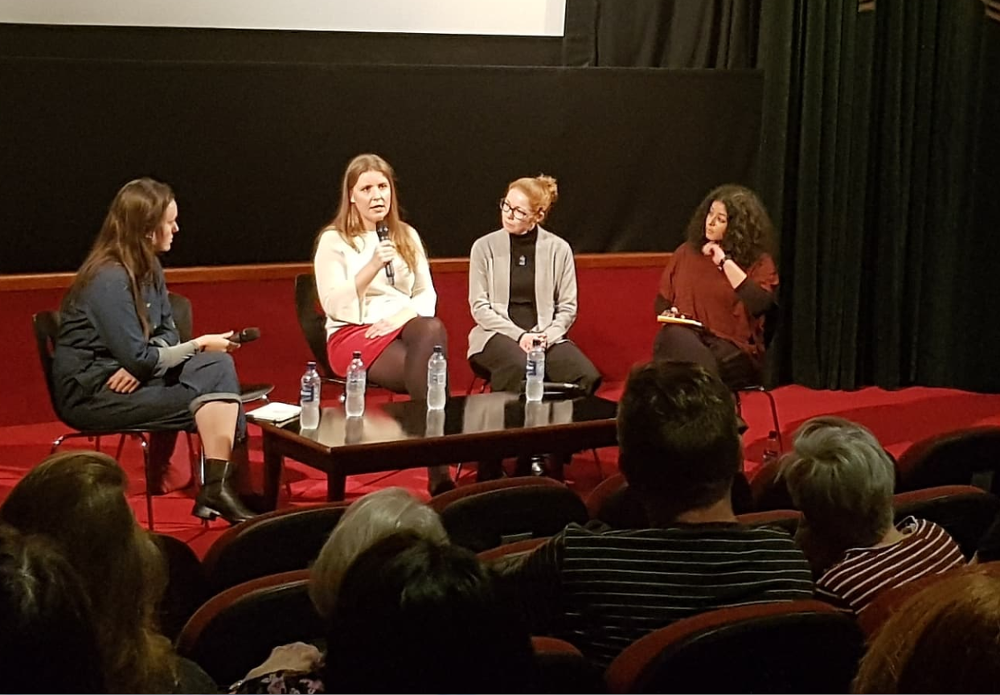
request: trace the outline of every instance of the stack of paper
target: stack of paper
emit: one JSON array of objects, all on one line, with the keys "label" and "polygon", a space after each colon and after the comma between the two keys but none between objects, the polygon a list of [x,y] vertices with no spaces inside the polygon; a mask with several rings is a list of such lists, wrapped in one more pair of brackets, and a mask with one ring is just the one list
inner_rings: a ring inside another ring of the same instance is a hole
[{"label": "stack of paper", "polygon": [[278,426],[282,426],[298,418],[301,410],[301,406],[274,401],[272,401],[248,413],[248,417],[253,421],[258,422],[265,422]]}]

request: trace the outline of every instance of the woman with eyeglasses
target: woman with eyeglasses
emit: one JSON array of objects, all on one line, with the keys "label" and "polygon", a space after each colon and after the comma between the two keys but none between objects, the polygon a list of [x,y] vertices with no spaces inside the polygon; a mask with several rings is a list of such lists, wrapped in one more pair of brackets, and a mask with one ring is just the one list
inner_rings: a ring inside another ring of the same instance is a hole
[{"label": "woman with eyeglasses", "polygon": [[[421,400],[426,398],[428,361],[436,345],[442,346],[447,355],[448,339],[444,324],[434,316],[437,298],[422,241],[414,228],[401,220],[393,168],[376,154],[360,154],[349,163],[343,177],[339,207],[334,218],[319,232],[314,257],[314,268],[319,300],[326,314],[327,352],[333,373],[344,376],[355,351],[360,351],[370,379],[379,386]],[[447,466],[428,467],[428,490],[433,495],[455,488]]]},{"label": "woman with eyeglasses", "polygon": [[476,326],[470,331],[468,357],[474,371],[489,378],[493,391],[519,391],[525,378],[526,358],[536,339],[546,350],[546,380],[576,384],[586,393],[593,393],[600,383],[601,375],[591,362],[566,335],[577,316],[577,283],[572,249],[566,241],[541,227],[558,195],[556,179],[540,175],[513,180],[500,202],[501,228],[478,239],[472,247],[470,262],[469,303]]},{"label": "woman with eyeglasses", "polygon": [[[695,211],[688,225],[687,240],[676,249],[665,268],[655,300],[655,309],[664,325],[654,341],[653,359],[695,362],[720,377],[731,388],[761,383],[765,349],[765,319],[775,310],[778,281],[777,269],[771,253],[772,224],[764,205],[751,189],[728,183],[711,190]],[[697,321],[701,326],[663,321],[677,318]]]}]

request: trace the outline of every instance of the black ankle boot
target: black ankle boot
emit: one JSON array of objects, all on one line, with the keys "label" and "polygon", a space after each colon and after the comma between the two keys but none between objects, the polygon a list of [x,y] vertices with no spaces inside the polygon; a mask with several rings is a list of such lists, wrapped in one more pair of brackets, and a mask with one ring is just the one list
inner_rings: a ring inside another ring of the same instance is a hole
[{"label": "black ankle boot", "polygon": [[245,507],[234,490],[229,486],[228,481],[233,471],[233,466],[228,461],[217,459],[205,459],[205,479],[196,499],[192,514],[200,518],[210,520],[220,516],[232,525],[252,518],[255,514]]}]

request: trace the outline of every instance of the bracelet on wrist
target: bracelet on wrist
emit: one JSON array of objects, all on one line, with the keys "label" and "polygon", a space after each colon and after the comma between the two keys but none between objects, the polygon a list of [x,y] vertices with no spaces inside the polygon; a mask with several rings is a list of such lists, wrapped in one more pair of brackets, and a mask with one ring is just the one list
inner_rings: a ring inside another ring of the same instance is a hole
[{"label": "bracelet on wrist", "polygon": [[724,271],[724,267],[726,262],[732,260],[731,256],[727,255],[725,255],[717,265],[720,271]]}]

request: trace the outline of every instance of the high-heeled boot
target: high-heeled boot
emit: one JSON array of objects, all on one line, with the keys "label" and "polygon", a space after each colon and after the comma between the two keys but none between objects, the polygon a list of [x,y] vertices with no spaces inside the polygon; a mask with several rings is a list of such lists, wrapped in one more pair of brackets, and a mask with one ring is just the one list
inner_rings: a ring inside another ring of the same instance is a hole
[{"label": "high-heeled boot", "polygon": [[205,460],[205,479],[196,499],[192,514],[200,518],[211,520],[219,515],[232,525],[253,518],[255,514],[245,507],[234,490],[229,484],[229,480],[234,470],[233,464],[225,460],[209,458]]}]

